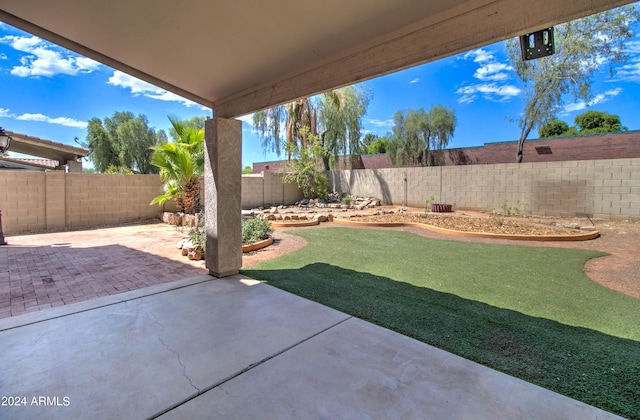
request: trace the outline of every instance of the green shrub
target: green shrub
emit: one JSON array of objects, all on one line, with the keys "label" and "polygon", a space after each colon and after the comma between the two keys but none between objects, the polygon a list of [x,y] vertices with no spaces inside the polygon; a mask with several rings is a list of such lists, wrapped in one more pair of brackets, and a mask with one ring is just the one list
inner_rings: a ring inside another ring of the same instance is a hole
[{"label": "green shrub", "polygon": [[350,196],[346,196],[341,199],[342,203],[347,205],[351,205],[352,199],[352,197]]},{"label": "green shrub", "polygon": [[434,195],[431,195],[430,197],[425,200],[425,215],[431,211],[431,203],[435,203],[435,199]]},{"label": "green shrub", "polygon": [[287,142],[287,151],[292,155],[292,160],[287,165],[289,172],[284,174],[282,180],[286,183],[295,183],[302,193],[305,199],[320,198],[325,198],[328,193],[328,187],[329,183],[327,175],[317,166],[321,157],[326,155],[326,149],[320,145],[320,141],[318,137],[310,134],[308,138],[308,147],[298,147],[296,143]]},{"label": "green shrub", "polygon": [[268,239],[273,230],[270,223],[266,218],[262,217],[255,217],[257,218],[246,219],[242,221],[242,240],[243,244],[248,244],[260,241],[261,240]]},{"label": "green shrub", "polygon": [[192,227],[189,229],[188,236],[189,241],[195,248],[199,247],[206,251],[206,234],[205,230],[203,226],[198,226],[196,227]]},{"label": "green shrub", "polygon": [[124,166],[109,165],[105,170],[104,173],[107,174],[132,174],[134,173],[131,169]]}]

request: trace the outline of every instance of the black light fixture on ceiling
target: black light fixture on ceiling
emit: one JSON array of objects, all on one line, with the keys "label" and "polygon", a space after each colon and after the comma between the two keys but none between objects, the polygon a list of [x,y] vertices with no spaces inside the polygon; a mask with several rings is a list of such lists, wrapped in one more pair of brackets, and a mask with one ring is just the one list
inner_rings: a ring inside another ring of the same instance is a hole
[{"label": "black light fixture on ceiling", "polygon": [[533,60],[539,58],[552,55],[555,53],[554,30],[553,26],[549,28],[520,36],[521,57],[523,61]]},{"label": "black light fixture on ceiling", "polygon": [[1,154],[5,153],[8,149],[10,145],[11,141],[11,136],[5,132],[3,128],[1,126],[0,129],[0,154]]}]

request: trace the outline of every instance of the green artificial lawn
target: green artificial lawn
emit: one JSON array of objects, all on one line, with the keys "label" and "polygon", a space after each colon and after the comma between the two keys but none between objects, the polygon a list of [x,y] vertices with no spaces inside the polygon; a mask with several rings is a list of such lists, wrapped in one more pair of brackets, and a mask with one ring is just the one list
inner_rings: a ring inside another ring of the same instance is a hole
[{"label": "green artificial lawn", "polygon": [[596,251],[484,244],[430,239],[400,231],[365,229],[328,228],[295,231],[310,243],[296,252],[241,270],[245,275],[414,338],[509,374],[587,403],[629,418],[640,418],[640,300],[608,289],[590,280],[582,269],[587,260],[607,254]]}]

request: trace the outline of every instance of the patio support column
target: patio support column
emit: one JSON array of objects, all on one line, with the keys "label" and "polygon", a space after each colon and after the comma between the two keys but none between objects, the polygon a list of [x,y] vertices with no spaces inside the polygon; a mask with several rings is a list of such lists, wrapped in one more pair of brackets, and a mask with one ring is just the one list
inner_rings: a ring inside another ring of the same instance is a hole
[{"label": "patio support column", "polygon": [[217,277],[224,277],[237,274],[242,264],[241,209],[241,160],[242,124],[240,120],[220,118],[212,118],[205,121],[205,168],[204,172],[205,194],[206,265],[210,274]]}]

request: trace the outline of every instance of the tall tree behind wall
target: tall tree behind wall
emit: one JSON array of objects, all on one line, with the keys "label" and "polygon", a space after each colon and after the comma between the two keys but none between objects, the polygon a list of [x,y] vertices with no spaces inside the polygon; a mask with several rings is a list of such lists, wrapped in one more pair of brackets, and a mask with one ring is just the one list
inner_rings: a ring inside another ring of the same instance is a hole
[{"label": "tall tree behind wall", "polygon": [[417,110],[410,109],[406,111],[399,110],[395,113],[392,137],[386,146],[387,157],[396,165],[425,166],[442,165],[442,150],[446,147],[453,136],[457,120],[454,109],[439,105],[431,108],[428,112],[421,108]]},{"label": "tall tree behind wall", "polygon": [[151,164],[152,147],[167,142],[167,136],[163,130],[158,131],[148,126],[148,120],[146,116],[141,114],[136,117],[132,112],[115,112],[112,117],[105,117],[104,122],[97,118],[92,118],[89,122],[85,146],[90,150],[90,157],[97,172],[103,173],[109,168],[116,168],[127,169],[135,173],[147,174],[158,173],[158,169]]},{"label": "tall tree behind wall", "polygon": [[353,86],[343,88],[326,92],[321,96],[319,106],[319,128],[321,144],[327,151],[327,155],[323,159],[325,170],[338,167],[339,155],[349,160],[344,167],[351,167],[361,154],[362,146],[361,132],[362,128],[362,121],[371,98],[371,92],[362,88],[357,88]]},{"label": "tall tree behind wall", "polygon": [[309,136],[315,136],[319,133],[321,148],[327,152],[322,156],[325,169],[337,165],[338,155],[358,156],[363,116],[370,100],[370,95],[368,91],[350,86],[324,93],[320,97],[304,98],[282,105],[257,112],[253,115],[253,124],[261,137],[263,149],[275,153],[280,157],[283,151],[287,151],[287,160],[291,159],[290,151],[296,148],[306,148],[310,146]]}]

